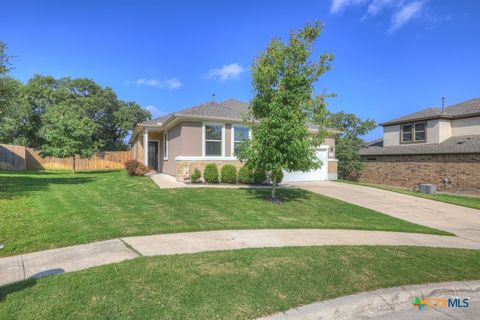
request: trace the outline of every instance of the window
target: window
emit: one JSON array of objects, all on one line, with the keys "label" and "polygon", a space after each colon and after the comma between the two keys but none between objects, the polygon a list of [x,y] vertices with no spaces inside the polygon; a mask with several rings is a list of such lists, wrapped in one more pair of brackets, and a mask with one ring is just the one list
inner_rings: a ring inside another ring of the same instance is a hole
[{"label": "window", "polygon": [[415,127],[414,134],[415,132],[414,139],[416,141],[425,141],[426,136],[425,131],[425,122],[417,122],[419,123],[415,123]]},{"label": "window", "polygon": [[164,160],[168,160],[168,132],[164,132]]},{"label": "window", "polygon": [[248,140],[249,138],[249,129],[244,127],[233,127],[233,144],[232,142],[233,150],[233,154],[231,155],[236,155],[238,151],[238,148],[242,142]]},{"label": "window", "polygon": [[402,142],[410,142],[412,141],[413,133],[412,128],[412,124],[403,124],[402,127]]},{"label": "window", "polygon": [[205,156],[223,156],[223,135],[224,135],[223,131],[224,125],[204,124],[204,152]]},{"label": "window", "polygon": [[426,122],[417,122],[413,123],[401,124],[401,143],[424,142],[426,139]]}]

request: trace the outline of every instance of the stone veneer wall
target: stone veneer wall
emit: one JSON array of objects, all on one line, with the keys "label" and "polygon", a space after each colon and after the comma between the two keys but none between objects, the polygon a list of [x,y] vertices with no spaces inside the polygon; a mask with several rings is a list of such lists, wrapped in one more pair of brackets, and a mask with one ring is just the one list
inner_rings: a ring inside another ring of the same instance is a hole
[{"label": "stone veneer wall", "polygon": [[231,164],[235,166],[238,170],[242,165],[241,161],[235,160],[180,160],[176,160],[176,177],[178,181],[183,181],[185,172],[189,172],[191,175],[195,169],[199,169],[202,173],[202,179],[203,177],[203,172],[206,166],[211,163],[215,163],[219,170],[219,175],[223,165],[227,164]]},{"label": "stone veneer wall", "polygon": [[[365,161],[359,180],[361,182],[397,186],[409,188],[417,188],[419,183],[431,183],[437,185],[437,189],[441,191],[480,193],[480,154],[449,154],[439,155],[407,155],[385,156],[374,156],[362,157]],[[451,182],[445,186],[444,182],[444,178],[448,178]]]}]

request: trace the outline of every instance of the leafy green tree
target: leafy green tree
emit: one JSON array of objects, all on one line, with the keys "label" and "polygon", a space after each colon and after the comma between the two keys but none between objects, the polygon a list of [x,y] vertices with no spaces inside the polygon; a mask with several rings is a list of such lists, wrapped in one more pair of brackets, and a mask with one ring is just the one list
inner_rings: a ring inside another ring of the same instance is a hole
[{"label": "leafy green tree", "polygon": [[25,97],[24,85],[19,81],[14,79],[8,75],[9,71],[14,68],[9,61],[13,58],[6,53],[7,47],[5,43],[0,41],[0,143],[7,143],[24,144],[25,142],[23,129],[25,125],[28,112],[28,109]]},{"label": "leafy green tree", "polygon": [[26,137],[26,126],[28,122],[29,112],[28,104],[25,95],[24,85],[19,81],[9,77],[0,78],[0,85],[2,93],[0,98],[1,102],[0,113],[0,143],[6,143],[22,145],[26,145],[28,141]]},{"label": "leafy green tree", "polygon": [[41,116],[42,124],[39,132],[43,143],[40,149],[40,156],[45,157],[50,156],[62,158],[72,158],[72,165],[73,173],[75,173],[75,155],[79,155],[82,158],[87,158],[93,155],[97,150],[98,144],[94,141],[94,136],[98,126],[95,122],[85,116],[85,110],[74,103],[62,102],[62,103],[50,105]]},{"label": "leafy green tree", "polygon": [[103,88],[97,84],[93,80],[81,78],[77,79],[66,78],[56,79],[52,77],[36,75],[26,84],[26,94],[30,108],[28,127],[26,133],[29,146],[38,148],[43,144],[42,137],[37,134],[36,128],[41,127],[41,117],[48,106],[63,103],[67,101],[74,101],[75,105],[84,111],[86,117],[98,125],[93,140],[104,150],[125,150],[127,146],[124,140],[137,123],[150,119],[151,114],[134,102],[127,102],[120,100],[111,88]]},{"label": "leafy green tree", "polygon": [[10,71],[12,67],[10,63],[10,61],[12,57],[7,54],[6,51],[8,47],[6,43],[2,41],[0,41],[0,77],[4,76]]},{"label": "leafy green tree", "polygon": [[370,119],[363,120],[351,113],[338,112],[338,113],[329,113],[329,124],[333,127],[342,131],[338,136],[336,140],[336,156],[339,161],[339,170],[340,178],[353,180],[357,179],[362,167],[363,163],[359,154],[360,147],[363,141],[360,137],[368,133],[376,127],[376,123],[374,120]]},{"label": "leafy green tree", "polygon": [[[271,195],[272,201],[276,202],[276,178],[282,170],[294,171],[299,170],[306,171],[320,167],[321,163],[316,156],[316,149],[324,140],[326,133],[325,128],[326,112],[325,98],[331,95],[325,93],[315,97],[313,85],[323,73],[331,69],[332,54],[324,53],[315,61],[310,60],[315,42],[324,27],[320,22],[314,24],[308,24],[297,33],[291,32],[289,39],[286,43],[279,39],[273,39],[262,53],[255,59],[251,69],[252,73],[252,82],[255,95],[251,103],[250,110],[246,118],[252,130],[252,138],[241,147],[239,157],[249,165],[259,170],[265,170],[273,177]],[[317,134],[311,134],[306,125],[310,121],[320,126]]]}]

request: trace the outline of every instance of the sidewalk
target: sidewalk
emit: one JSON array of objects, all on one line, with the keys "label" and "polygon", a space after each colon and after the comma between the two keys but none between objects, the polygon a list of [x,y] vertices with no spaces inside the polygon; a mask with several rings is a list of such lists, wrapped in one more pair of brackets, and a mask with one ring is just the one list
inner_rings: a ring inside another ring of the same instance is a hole
[{"label": "sidewalk", "polygon": [[177,233],[135,237],[129,237],[31,253],[10,257],[0,258],[0,286],[30,278],[37,278],[53,274],[76,271],[135,258],[139,256],[149,256],[183,254],[223,250],[234,250],[248,248],[303,246],[349,245],[421,246],[445,248],[459,248],[480,250],[480,242],[452,236],[445,236],[410,233],[375,231],[313,229],[262,229],[260,230],[236,230]]}]

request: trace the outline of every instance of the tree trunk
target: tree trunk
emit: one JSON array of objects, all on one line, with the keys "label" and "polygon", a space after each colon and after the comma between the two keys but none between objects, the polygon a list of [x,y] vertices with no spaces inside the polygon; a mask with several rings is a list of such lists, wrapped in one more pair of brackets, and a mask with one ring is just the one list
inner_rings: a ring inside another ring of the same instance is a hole
[{"label": "tree trunk", "polygon": [[276,193],[276,184],[277,178],[275,173],[271,174],[273,175],[272,183],[271,198],[272,202],[275,203],[277,202]]},{"label": "tree trunk", "polygon": [[72,173],[75,174],[75,156],[73,156],[72,159]]}]

